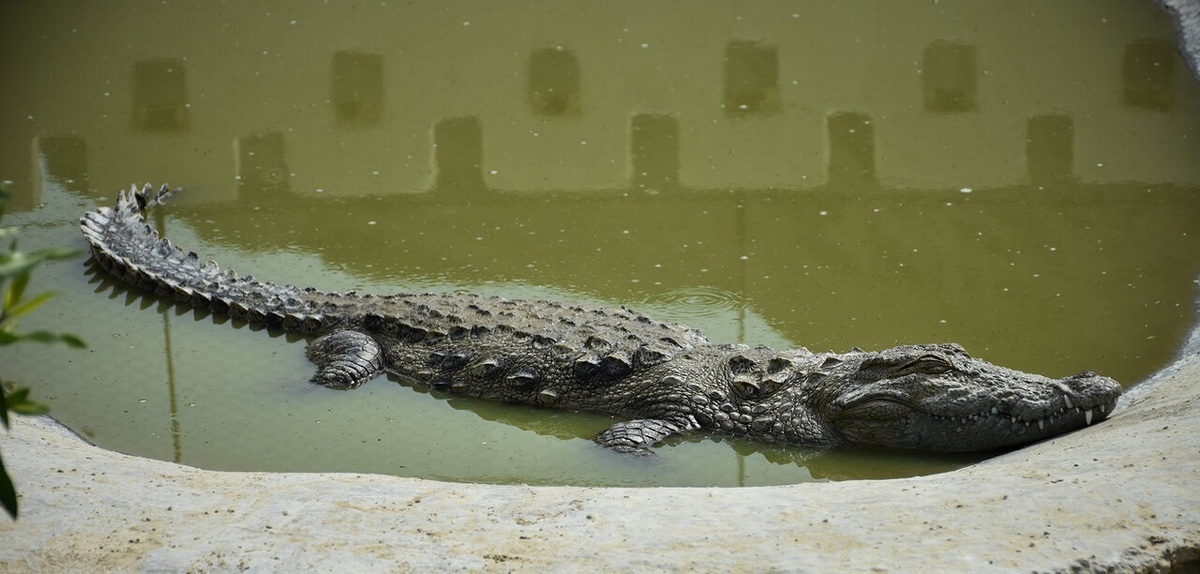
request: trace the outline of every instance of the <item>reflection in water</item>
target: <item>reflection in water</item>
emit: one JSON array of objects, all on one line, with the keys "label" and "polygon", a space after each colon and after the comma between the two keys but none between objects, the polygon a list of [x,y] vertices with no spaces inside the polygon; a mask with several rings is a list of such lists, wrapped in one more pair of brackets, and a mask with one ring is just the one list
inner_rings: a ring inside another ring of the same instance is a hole
[{"label": "reflection in water", "polygon": [[1122,67],[1123,101],[1126,106],[1164,112],[1170,110],[1174,103],[1175,86],[1179,57],[1174,44],[1160,39],[1144,39],[1128,44],[1125,49]]},{"label": "reflection in water", "polygon": [[680,167],[679,148],[679,124],[677,119],[668,114],[635,114],[631,120],[631,140],[630,144],[631,186],[636,189],[648,192],[658,192],[671,190],[677,187]]},{"label": "reflection in water", "polygon": [[1060,114],[1030,116],[1027,125],[1026,160],[1031,182],[1038,185],[1066,181],[1072,178],[1074,173],[1075,139],[1074,123],[1071,116]]},{"label": "reflection in water", "polygon": [[189,103],[186,76],[186,69],[182,60],[175,58],[158,58],[136,62],[134,66],[132,102],[133,108],[133,124],[136,129],[151,132],[182,132],[188,130],[190,126]]},{"label": "reflection in water", "polygon": [[332,96],[337,126],[347,128],[377,128],[381,123],[383,115],[385,96],[383,85],[383,58],[380,54],[351,51],[333,53],[331,78]]},{"label": "reflection in water", "polygon": [[922,70],[922,80],[924,84],[924,104],[927,111],[941,113],[971,112],[977,110],[977,86],[978,76],[977,49],[975,45],[959,43],[937,42],[927,47],[924,54]]},{"label": "reflection in water", "polygon": [[435,182],[435,188],[444,192],[459,193],[478,191],[483,189],[485,185],[482,171],[483,159],[483,141],[482,124],[477,116],[444,119],[437,122],[433,131]]},{"label": "reflection in water", "polygon": [[528,74],[527,99],[534,114],[547,117],[578,116],[581,112],[581,73],[579,61],[575,53],[561,47],[537,49],[530,54]]},{"label": "reflection in water", "polygon": [[828,175],[829,185],[856,188],[868,187],[876,185],[875,142],[875,131],[870,116],[861,113],[847,112],[837,112],[829,115],[827,128],[829,142]]},{"label": "reflection in water", "polygon": [[735,40],[728,43],[725,55],[725,79],[724,108],[726,116],[737,117],[756,115],[771,115],[779,113],[781,108],[779,88],[779,79],[780,73],[778,51],[776,46],[757,41]]},{"label": "reflection in water", "polygon": [[53,185],[65,190],[83,194],[89,189],[87,146],[82,137],[61,135],[59,136],[44,136],[36,138],[33,146],[36,171],[43,183]]},{"label": "reflection in water", "polygon": [[266,197],[290,193],[288,168],[284,136],[279,131],[238,137],[234,143],[236,160],[237,184],[239,197]]}]

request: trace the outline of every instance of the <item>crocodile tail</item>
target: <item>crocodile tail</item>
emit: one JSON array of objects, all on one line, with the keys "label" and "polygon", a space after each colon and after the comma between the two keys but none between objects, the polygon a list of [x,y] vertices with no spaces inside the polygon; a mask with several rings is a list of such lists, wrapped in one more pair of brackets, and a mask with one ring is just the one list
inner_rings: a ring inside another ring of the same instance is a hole
[{"label": "crocodile tail", "polygon": [[212,311],[250,322],[282,327],[290,331],[312,333],[320,332],[324,318],[311,300],[319,291],[258,281],[251,276],[240,276],[231,270],[222,271],[215,262],[201,263],[195,252],[184,252],[162,237],[145,220],[145,211],[162,203],[172,192],[165,184],[156,192],[148,183],[141,191],[134,185],[128,192],[121,192],[114,208],[103,207],[86,213],[80,219],[81,229],[90,246],[94,260],[107,272],[142,289],[199,309]]}]

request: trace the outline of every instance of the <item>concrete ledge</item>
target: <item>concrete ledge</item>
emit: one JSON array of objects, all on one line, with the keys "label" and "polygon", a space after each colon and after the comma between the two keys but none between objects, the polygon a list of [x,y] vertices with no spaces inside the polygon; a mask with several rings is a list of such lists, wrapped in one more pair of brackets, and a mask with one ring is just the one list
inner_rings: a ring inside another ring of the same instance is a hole
[{"label": "concrete ledge", "polygon": [[285,570],[397,571],[464,570],[539,571],[689,570],[722,571],[810,571],[847,570],[946,571],[985,570],[1138,572],[1200,567],[1200,358],[1190,354],[1131,393],[1107,422],[954,472],[913,479],[812,484],[764,488],[666,488],[630,489],[470,485],[370,475],[238,473],[214,472],[118,454],[89,445],[47,418],[19,418],[0,446],[21,493],[22,519],[0,523],[0,569],[6,572],[100,570],[182,571]]}]

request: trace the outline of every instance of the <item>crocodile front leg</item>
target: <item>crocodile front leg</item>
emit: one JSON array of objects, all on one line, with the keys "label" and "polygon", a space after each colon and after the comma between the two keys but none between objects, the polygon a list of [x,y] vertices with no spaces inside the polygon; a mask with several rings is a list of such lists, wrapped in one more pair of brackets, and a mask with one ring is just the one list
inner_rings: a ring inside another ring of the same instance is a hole
[{"label": "crocodile front leg", "polygon": [[341,330],[319,337],[308,346],[306,354],[310,361],[316,364],[319,369],[309,382],[336,389],[355,389],[383,372],[383,356],[379,344],[370,336],[360,332],[351,330]]},{"label": "crocodile front leg", "polygon": [[653,456],[653,452],[649,450],[656,443],[672,435],[696,429],[698,425],[684,422],[660,419],[636,419],[617,423],[599,434],[594,440],[603,447],[608,448],[620,453]]}]

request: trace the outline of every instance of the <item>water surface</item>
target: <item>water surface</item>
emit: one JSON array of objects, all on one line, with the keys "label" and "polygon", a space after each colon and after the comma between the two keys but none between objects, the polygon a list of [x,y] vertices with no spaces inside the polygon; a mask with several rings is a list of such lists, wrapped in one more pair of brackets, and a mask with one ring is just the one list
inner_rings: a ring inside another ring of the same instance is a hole
[{"label": "water surface", "polygon": [[[1059,377],[1091,369],[1132,385],[1168,362],[1192,323],[1200,247],[1200,94],[1176,53],[1170,24],[1152,3],[1078,2],[983,5],[969,2],[735,3],[529,3],[497,11],[485,2],[406,5],[383,3],[117,4],[63,11],[49,3],[0,7],[0,64],[13,86],[0,94],[0,166],[25,246],[83,245],[76,218],[133,181],[165,181],[187,188],[154,222],[179,244],[255,277],[331,290],[458,291],[625,306],[704,329],[712,340],[822,350],[952,341],[997,364]],[[107,448],[214,469],[376,472],[464,481],[623,485],[754,485],[936,473],[981,458],[858,450],[824,452],[701,434],[668,442],[653,465],[601,452],[589,439],[614,421],[609,417],[502,405],[452,397],[384,378],[344,394],[310,386],[302,340],[173,306],[105,278],[82,258],[41,268],[33,287],[60,292],[58,300],[23,325],[73,331],[90,343],[87,351],[27,346],[2,350],[3,377],[30,386],[60,420]]]}]

